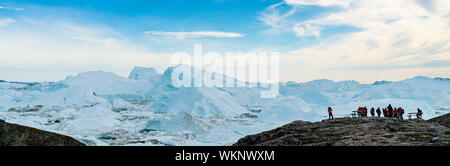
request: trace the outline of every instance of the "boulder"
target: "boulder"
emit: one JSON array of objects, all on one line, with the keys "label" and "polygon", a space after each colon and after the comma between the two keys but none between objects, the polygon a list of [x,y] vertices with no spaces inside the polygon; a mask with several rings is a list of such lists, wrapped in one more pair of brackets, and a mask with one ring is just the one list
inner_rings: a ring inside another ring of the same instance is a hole
[{"label": "boulder", "polygon": [[0,146],[86,146],[80,142],[73,138],[59,134],[45,131],[29,127],[13,124],[8,123],[0,119]]}]

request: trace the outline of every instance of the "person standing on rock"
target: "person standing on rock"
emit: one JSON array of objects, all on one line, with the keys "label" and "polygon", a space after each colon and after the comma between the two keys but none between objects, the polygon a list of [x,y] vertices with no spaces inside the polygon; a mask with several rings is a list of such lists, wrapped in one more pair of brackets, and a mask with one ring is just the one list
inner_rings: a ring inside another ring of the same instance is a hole
[{"label": "person standing on rock", "polygon": [[372,107],[370,111],[372,117],[375,117],[375,109]]},{"label": "person standing on rock", "polygon": [[363,117],[363,107],[359,107],[357,111],[358,115],[358,117]]},{"label": "person standing on rock", "polygon": [[376,111],[378,116],[379,118],[381,114],[381,111],[379,107],[378,107]]},{"label": "person standing on rock", "polygon": [[388,117],[392,117],[393,115],[393,108],[390,103],[387,108],[388,113]]},{"label": "person standing on rock", "polygon": [[399,112],[398,108],[395,108],[394,111],[394,117],[397,118],[398,118],[398,114]]},{"label": "person standing on rock", "polygon": [[364,108],[364,116],[367,117],[368,117],[368,110],[366,106]]},{"label": "person standing on rock", "polygon": [[332,112],[332,108],[330,107],[328,107],[329,120],[334,119]]},{"label": "person standing on rock", "polygon": [[398,113],[399,119],[403,119],[403,116],[404,112],[403,108],[399,107],[398,110],[399,112]]},{"label": "person standing on rock", "polygon": [[418,119],[421,119],[422,118],[422,114],[423,114],[422,110],[418,108],[417,111],[418,111],[416,115]]}]

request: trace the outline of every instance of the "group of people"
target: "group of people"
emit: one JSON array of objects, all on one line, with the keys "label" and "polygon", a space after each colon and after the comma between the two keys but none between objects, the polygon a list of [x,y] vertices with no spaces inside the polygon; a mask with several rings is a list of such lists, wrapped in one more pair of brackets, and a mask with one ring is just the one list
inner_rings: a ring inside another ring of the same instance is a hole
[{"label": "group of people", "polygon": [[[378,117],[381,117],[381,114],[383,114],[383,117],[392,117],[400,119],[403,119],[403,115],[404,115],[405,111],[404,109],[400,107],[396,108],[390,104],[385,108],[380,109],[379,106],[376,110],[372,107],[370,111],[372,117],[375,117],[375,111]],[[357,112],[358,112],[359,117],[367,117],[367,108],[365,107],[360,107]]]},{"label": "group of people", "polygon": [[[375,110],[376,109],[372,107],[370,110],[370,113],[372,117],[376,117],[375,112],[379,118],[380,116],[381,118],[381,114],[383,114],[383,117],[392,117],[400,119],[403,119],[403,115],[404,115],[405,111],[404,109],[400,107],[396,108],[389,104],[388,107],[380,109],[379,107]],[[358,117],[367,117],[368,115],[368,111],[367,107],[359,107],[357,111],[358,115]]]},{"label": "group of people", "polygon": [[[384,117],[393,117],[399,119],[403,119],[403,114],[404,116],[405,111],[404,109],[400,107],[396,108],[391,106],[391,104],[389,104],[388,107],[381,109],[379,107],[375,110],[376,109],[372,107],[370,110],[370,113],[372,117],[375,117],[375,112],[379,118],[380,118],[382,113]],[[368,117],[368,111],[367,107],[359,107],[357,111],[358,117]],[[329,120],[334,118],[333,115],[332,111],[333,111],[331,107],[328,107]],[[421,118],[423,113],[421,109],[418,108],[417,110],[418,110],[416,114],[417,118]]]},{"label": "group of people", "polygon": [[[386,108],[383,108],[383,116],[386,117],[392,117],[400,119],[403,119],[403,116],[405,112],[403,108],[399,107],[398,108],[394,108],[389,104],[390,105]],[[380,116],[379,114],[378,116]]]}]

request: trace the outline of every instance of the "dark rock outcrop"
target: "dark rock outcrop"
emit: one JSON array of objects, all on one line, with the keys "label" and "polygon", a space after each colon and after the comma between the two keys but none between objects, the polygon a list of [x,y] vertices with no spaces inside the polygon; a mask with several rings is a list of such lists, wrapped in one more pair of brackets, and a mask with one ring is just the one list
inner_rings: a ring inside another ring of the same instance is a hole
[{"label": "dark rock outcrop", "polygon": [[450,146],[450,129],[432,122],[418,119],[408,120],[402,120],[382,118],[338,118],[333,120],[323,120],[320,122],[314,122],[296,121],[273,130],[267,131],[259,134],[247,136],[239,140],[234,146],[442,146]]},{"label": "dark rock outcrop", "polygon": [[59,134],[45,131],[29,127],[13,124],[8,123],[0,119],[0,146],[85,146],[84,144],[78,141],[73,138]]},{"label": "dark rock outcrop", "polygon": [[446,127],[450,127],[450,113],[448,114],[434,118],[433,118],[427,121],[434,122],[438,123],[438,124]]}]

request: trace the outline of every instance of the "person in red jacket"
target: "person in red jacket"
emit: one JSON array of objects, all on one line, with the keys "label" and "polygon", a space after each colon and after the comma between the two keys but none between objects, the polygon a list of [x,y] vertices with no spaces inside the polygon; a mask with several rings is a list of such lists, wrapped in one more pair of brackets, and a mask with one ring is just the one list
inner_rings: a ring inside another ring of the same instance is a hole
[{"label": "person in red jacket", "polygon": [[397,118],[398,118],[398,113],[399,111],[396,107],[394,110],[394,117]]},{"label": "person in red jacket", "polygon": [[332,112],[332,108],[330,107],[328,107],[329,120],[332,119],[334,119]]},{"label": "person in red jacket", "polygon": [[376,112],[378,116],[379,118],[381,114],[381,111],[379,107],[378,107],[376,111]]},{"label": "person in red jacket", "polygon": [[364,108],[363,107],[359,107],[357,111],[358,113],[358,117],[363,117]]}]

